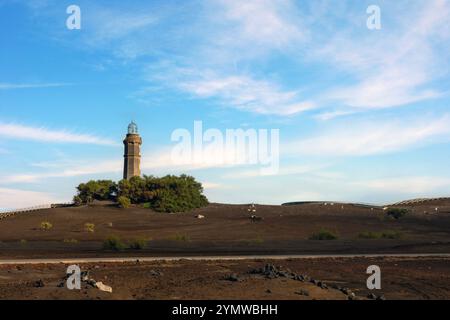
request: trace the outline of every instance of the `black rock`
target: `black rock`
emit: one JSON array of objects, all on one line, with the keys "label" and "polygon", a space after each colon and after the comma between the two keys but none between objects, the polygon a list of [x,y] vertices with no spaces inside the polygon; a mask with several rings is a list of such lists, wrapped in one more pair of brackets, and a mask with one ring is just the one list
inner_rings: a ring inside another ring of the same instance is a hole
[{"label": "black rock", "polygon": [[150,275],[155,276],[162,276],[163,274],[162,272],[155,270],[151,270],[150,273]]},{"label": "black rock", "polygon": [[378,298],[375,294],[371,293],[369,294],[368,294],[367,298],[369,299],[376,300]]},{"label": "black rock", "polygon": [[239,279],[238,275],[234,274],[232,274],[228,276],[224,279],[226,280],[235,282],[240,281],[240,277]]},{"label": "black rock", "polygon": [[33,287],[40,288],[45,287],[45,286],[44,282],[40,279],[39,280],[33,283]]}]

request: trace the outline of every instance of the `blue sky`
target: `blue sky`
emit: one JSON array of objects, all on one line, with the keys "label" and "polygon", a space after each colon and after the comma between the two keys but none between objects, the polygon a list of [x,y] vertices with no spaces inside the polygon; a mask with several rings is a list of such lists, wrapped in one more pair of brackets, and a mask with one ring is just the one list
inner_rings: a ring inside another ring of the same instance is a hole
[{"label": "blue sky", "polygon": [[[0,208],[19,207],[71,200],[78,183],[92,179],[120,179],[122,174],[123,139],[128,123],[135,119],[144,142],[142,170],[144,174],[190,173],[203,183],[210,201],[238,203],[246,202],[273,203],[302,200],[357,201],[375,203],[386,203],[417,197],[448,196],[450,191],[450,47],[450,0],[413,1],[293,1],[289,0],[131,1],[100,1],[0,0]],[[171,133],[178,128],[192,129],[195,120],[202,120],[204,128],[231,129],[280,129],[280,171],[273,175],[259,175],[258,167],[249,165],[221,166],[177,166],[170,163]],[[66,29],[66,8],[73,3],[81,8],[81,30]],[[381,8],[381,30],[368,30],[366,9],[373,3]]]}]

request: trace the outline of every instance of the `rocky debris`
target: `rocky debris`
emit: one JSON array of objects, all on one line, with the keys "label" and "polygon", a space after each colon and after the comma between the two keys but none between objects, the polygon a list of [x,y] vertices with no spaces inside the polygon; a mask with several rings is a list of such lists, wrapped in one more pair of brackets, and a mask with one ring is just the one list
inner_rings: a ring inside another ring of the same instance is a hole
[{"label": "rocky debris", "polygon": [[32,287],[39,288],[45,287],[45,285],[43,281],[43,280],[40,279],[36,281],[32,284],[34,286]]},{"label": "rocky debris", "polygon": [[[97,281],[90,277],[90,272],[91,271],[87,270],[86,271],[82,271],[80,274],[80,278],[81,282],[85,284],[94,288],[96,288],[102,291],[112,293],[112,287],[106,285],[101,282],[97,282]],[[66,282],[70,275],[66,273],[66,275],[62,280],[56,287],[63,288],[66,286]]]},{"label": "rocky debris", "polygon": [[300,290],[295,292],[295,294],[303,296],[307,296],[311,295],[309,293],[309,291],[302,289]]},{"label": "rocky debris", "polygon": [[340,291],[346,295],[347,295],[348,300],[358,300],[358,298],[355,293],[348,288],[344,287],[345,288],[340,288]]},{"label": "rocky debris", "polygon": [[81,276],[81,281],[87,282],[89,280],[89,276],[90,272],[88,271],[83,271],[82,273],[81,271],[80,278]]},{"label": "rocky debris", "polygon": [[372,293],[371,293],[367,295],[367,298],[371,300],[386,300],[385,296],[383,295],[377,296],[376,294]]},{"label": "rocky debris", "polygon": [[266,293],[270,293],[269,294],[273,292],[269,289],[268,290],[267,288]]},{"label": "rocky debris", "polygon": [[250,215],[250,219],[253,223],[254,222],[262,221],[263,219],[262,217],[254,215],[252,215],[251,217]]},{"label": "rocky debris", "polygon": [[102,291],[110,293],[112,293],[112,287],[105,285],[101,282],[96,282],[95,285],[95,287]]},{"label": "rocky debris", "polygon": [[243,280],[236,274],[233,274],[226,276],[224,279],[229,281],[236,282]]},{"label": "rocky debris", "polygon": [[277,267],[271,264],[266,264],[264,268],[260,268],[254,269],[249,272],[251,274],[259,274],[264,275],[267,279],[272,279],[281,277],[304,282],[310,282],[321,287],[322,289],[328,288],[326,284],[320,281],[313,279],[306,275],[300,274],[300,275],[293,272],[289,269],[283,270],[282,267]]},{"label": "rocky debris", "polygon": [[294,280],[305,282],[311,281],[310,280],[310,278],[306,275],[296,275],[294,278]]},{"label": "rocky debris", "polygon": [[317,284],[317,286],[321,288],[322,289],[323,289],[327,290],[328,288],[328,286],[324,283],[321,281],[320,280]]},{"label": "rocky debris", "polygon": [[160,276],[164,275],[163,274],[161,271],[155,270],[150,270],[150,275],[155,277]]},{"label": "rocky debris", "polygon": [[284,277],[293,278],[291,273],[281,270],[281,267],[277,267],[271,264],[266,264],[264,268],[260,268],[254,269],[249,272],[252,274],[259,274],[264,275],[267,279],[272,279],[280,277]]},{"label": "rocky debris", "polygon": [[[293,272],[289,269],[283,270],[282,267],[277,267],[271,264],[266,264],[263,268],[259,268],[250,270],[249,274],[259,274],[263,275],[268,279],[272,279],[282,277],[287,278],[298,281],[308,282],[322,289],[327,290],[329,289],[328,285],[322,281],[311,278],[309,276],[302,274],[297,274]],[[348,298],[352,300],[356,299],[356,296],[350,289],[341,287],[336,285],[331,285],[332,288],[340,291],[345,294]]]}]

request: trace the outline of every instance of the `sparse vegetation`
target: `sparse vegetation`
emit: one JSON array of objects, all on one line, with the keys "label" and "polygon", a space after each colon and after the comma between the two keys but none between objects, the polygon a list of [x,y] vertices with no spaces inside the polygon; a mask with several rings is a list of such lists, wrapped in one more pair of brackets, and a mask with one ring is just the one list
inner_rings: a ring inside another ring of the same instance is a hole
[{"label": "sparse vegetation", "polygon": [[51,223],[47,221],[43,221],[42,223],[41,221],[40,228],[41,230],[45,230],[46,231],[52,229],[53,227],[52,223]]},{"label": "sparse vegetation", "polygon": [[95,224],[91,223],[85,223],[84,228],[86,232],[94,233],[95,231]]},{"label": "sparse vegetation", "polygon": [[389,208],[387,211],[386,215],[396,220],[397,220],[405,216],[409,213],[409,210],[405,208]]},{"label": "sparse vegetation", "polygon": [[363,232],[359,233],[358,238],[363,239],[400,239],[404,236],[401,232],[395,231],[374,232],[373,232],[369,231],[370,232]]},{"label": "sparse vegetation", "polygon": [[253,239],[247,240],[247,243],[250,245],[259,245],[264,243],[264,239],[262,237],[258,236],[257,238]]},{"label": "sparse vegetation", "polygon": [[336,233],[330,231],[325,229],[321,229],[320,231],[312,234],[309,238],[309,240],[334,240],[338,239],[338,237]]},{"label": "sparse vegetation", "polygon": [[358,238],[363,239],[378,239],[382,238],[382,236],[380,232],[375,232],[370,231],[366,232],[362,232],[358,234]]},{"label": "sparse vegetation", "polygon": [[403,238],[403,234],[401,232],[395,231],[387,231],[382,233],[382,238],[387,239],[399,239]]},{"label": "sparse vegetation", "polygon": [[130,199],[124,196],[119,196],[117,200],[118,206],[121,208],[125,208],[125,209],[130,207],[131,203]]},{"label": "sparse vegetation", "polygon": [[105,250],[120,251],[124,250],[126,247],[126,246],[118,236],[112,235],[113,236],[109,236],[103,243],[103,247]]},{"label": "sparse vegetation", "polygon": [[190,237],[187,235],[180,234],[176,234],[173,238],[170,239],[177,241],[181,241],[185,242],[190,241]]},{"label": "sparse vegetation", "polygon": [[18,242],[22,245],[26,245],[27,244],[27,240],[23,239],[22,239]]},{"label": "sparse vegetation", "polygon": [[136,238],[129,242],[129,248],[135,250],[142,250],[146,248],[149,240],[145,238]]},{"label": "sparse vegetation", "polygon": [[71,238],[73,239],[64,239],[63,241],[64,243],[73,244],[77,244],[78,242],[78,240]]}]

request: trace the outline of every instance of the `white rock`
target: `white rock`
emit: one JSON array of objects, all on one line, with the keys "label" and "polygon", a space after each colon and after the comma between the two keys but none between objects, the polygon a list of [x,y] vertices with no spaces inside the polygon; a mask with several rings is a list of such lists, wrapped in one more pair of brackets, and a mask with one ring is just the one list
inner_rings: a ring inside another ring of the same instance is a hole
[{"label": "white rock", "polygon": [[95,285],[95,287],[102,291],[110,293],[112,293],[112,287],[105,285],[101,282],[96,282]]}]

